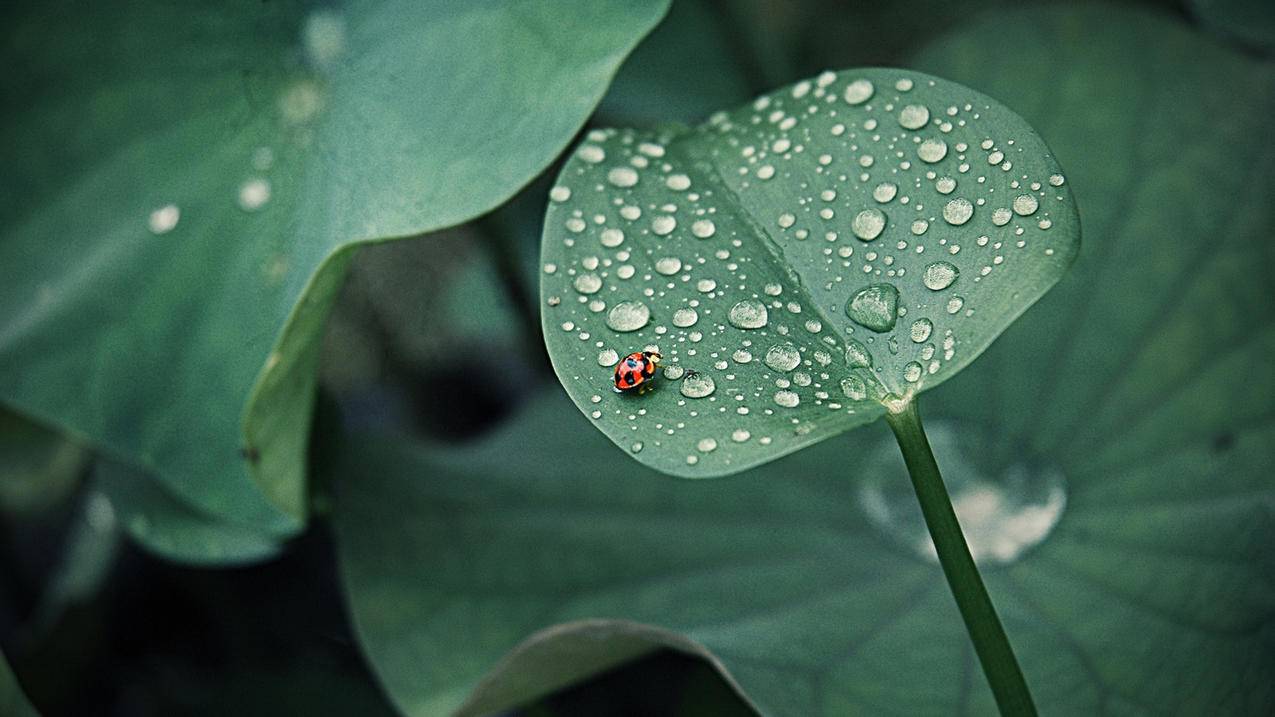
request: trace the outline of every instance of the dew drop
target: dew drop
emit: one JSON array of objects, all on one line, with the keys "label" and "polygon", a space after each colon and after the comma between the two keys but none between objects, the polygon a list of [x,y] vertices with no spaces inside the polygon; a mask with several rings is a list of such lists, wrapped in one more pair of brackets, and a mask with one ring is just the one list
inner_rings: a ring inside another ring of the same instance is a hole
[{"label": "dew drop", "polygon": [[923,368],[920,363],[913,361],[906,364],[903,371],[903,377],[907,382],[912,383],[918,382],[923,373]]},{"label": "dew drop", "polygon": [[882,182],[875,187],[873,191],[873,199],[880,203],[887,203],[894,199],[897,194],[898,189],[897,185],[891,182]]},{"label": "dew drop", "polygon": [[602,148],[595,145],[585,144],[578,149],[576,154],[581,160],[592,164],[596,164],[604,161],[606,156],[605,152]]},{"label": "dew drop", "polygon": [[846,103],[853,105],[861,104],[871,98],[874,92],[874,86],[869,80],[863,79],[859,79],[853,81],[846,86],[843,97]]},{"label": "dew drop", "polygon": [[918,149],[918,156],[924,161],[928,163],[935,163],[940,161],[946,156],[948,149],[947,144],[941,139],[931,138],[923,141]]},{"label": "dew drop", "polygon": [[938,261],[929,264],[925,267],[923,275],[923,283],[929,290],[939,291],[951,286],[959,276],[959,269],[951,263],[944,261]]},{"label": "dew drop", "polygon": [[962,225],[969,221],[973,214],[974,210],[972,203],[966,199],[962,198],[958,198],[949,201],[943,208],[943,217],[950,225]]},{"label": "dew drop", "polygon": [[676,191],[683,191],[687,189],[691,186],[691,182],[688,176],[684,174],[672,174],[665,181],[666,186],[670,189]]},{"label": "dew drop", "polygon": [[1054,174],[1049,177],[1048,181],[1051,186],[1057,187],[1061,186],[1065,183],[1065,179],[1063,175],[1059,174]]},{"label": "dew drop", "polygon": [[847,339],[846,346],[845,360],[847,365],[854,368],[868,368],[872,366],[872,357],[865,345],[856,339]]},{"label": "dew drop", "polygon": [[624,241],[624,233],[619,229],[613,228],[609,228],[603,230],[600,234],[600,242],[604,247],[611,248],[617,247]]},{"label": "dew drop", "polygon": [[963,297],[957,296],[953,296],[947,303],[946,310],[948,314],[955,314],[959,312],[963,306],[964,302]]},{"label": "dew drop", "polygon": [[898,290],[894,285],[888,283],[870,284],[857,292],[846,307],[847,316],[856,323],[878,333],[882,333],[892,330],[897,320]]},{"label": "dew drop", "polygon": [[148,218],[148,227],[151,232],[156,235],[163,235],[173,230],[177,225],[180,219],[181,212],[178,206],[174,204],[168,204],[151,212]]},{"label": "dew drop", "polygon": [[871,241],[877,238],[882,232],[886,223],[886,215],[880,209],[870,208],[861,211],[853,218],[851,228],[856,237],[864,241]]},{"label": "dew drop", "polygon": [[682,378],[686,371],[681,366],[674,364],[666,367],[663,371],[664,377],[669,380],[677,380]]},{"label": "dew drop", "polygon": [[766,326],[768,322],[768,312],[766,306],[756,299],[739,300],[730,310],[728,318],[731,325],[740,329],[757,329]]},{"label": "dew drop", "polygon": [[706,374],[698,373],[688,375],[681,383],[680,389],[681,395],[691,398],[703,398],[712,394],[715,390],[715,384],[712,378]]},{"label": "dew drop", "polygon": [[682,263],[680,259],[676,257],[664,257],[657,260],[655,264],[656,271],[662,275],[669,276],[676,274],[682,269]]},{"label": "dew drop", "polygon": [[851,376],[844,379],[839,383],[843,394],[848,398],[855,401],[861,401],[866,400],[867,396],[866,386],[863,380],[857,376]]},{"label": "dew drop", "polygon": [[672,322],[677,328],[687,328],[696,324],[698,320],[698,314],[696,310],[692,308],[681,308],[674,312]]},{"label": "dew drop", "polygon": [[784,343],[772,346],[768,349],[763,361],[765,365],[776,371],[783,372],[791,371],[800,364],[800,353],[796,346],[790,343]]},{"label": "dew drop", "polygon": [[1005,226],[1012,218],[1012,214],[1009,209],[1001,207],[993,210],[991,217],[992,223],[996,226]]},{"label": "dew drop", "polygon": [[800,398],[797,393],[785,389],[781,389],[774,394],[773,399],[777,405],[787,408],[793,408],[800,404]]},{"label": "dew drop", "polygon": [[751,436],[750,432],[744,429],[735,429],[730,436],[732,440],[737,443],[742,443],[748,441]]},{"label": "dew drop", "polygon": [[716,228],[713,220],[703,219],[694,222],[691,227],[691,231],[694,236],[701,239],[706,239],[711,237],[715,234]]},{"label": "dew drop", "polygon": [[608,182],[617,187],[625,188],[633,186],[637,184],[639,178],[637,173],[633,168],[621,166],[613,168],[608,172],[607,177]]},{"label": "dew drop", "polygon": [[931,336],[933,329],[933,324],[929,319],[921,318],[913,322],[910,328],[910,334],[911,340],[915,343],[923,343]]},{"label": "dew drop", "polygon": [[605,349],[599,352],[597,359],[599,366],[606,367],[611,367],[618,363],[619,359],[618,353],[613,349]]},{"label": "dew drop", "polygon": [[246,181],[240,186],[238,194],[238,203],[241,209],[248,211],[255,211],[260,209],[270,200],[272,192],[270,183],[264,179],[257,178]]},{"label": "dew drop", "polygon": [[615,304],[609,312],[607,318],[607,326],[617,332],[630,332],[638,330],[646,326],[650,318],[650,310],[644,303],[635,301],[626,301]]},{"label": "dew drop", "polygon": [[676,227],[677,223],[674,217],[666,215],[661,215],[656,217],[652,221],[651,228],[653,233],[660,236],[664,236],[670,234]]},{"label": "dew drop", "polygon": [[1027,194],[1023,194],[1016,197],[1013,201],[1012,205],[1014,212],[1021,216],[1029,216],[1035,213],[1038,208],[1038,201],[1034,196]]},{"label": "dew drop", "polygon": [[714,451],[718,446],[717,441],[710,437],[699,440],[696,446],[697,450],[703,453],[708,453]]},{"label": "dew drop", "polygon": [[589,273],[578,275],[573,283],[575,290],[582,294],[590,295],[599,291],[602,286],[602,280],[597,274]]},{"label": "dew drop", "polygon": [[916,130],[924,126],[928,123],[930,116],[928,108],[923,105],[907,105],[899,112],[898,119],[899,125],[906,129]]},{"label": "dew drop", "polygon": [[571,196],[571,192],[570,188],[563,186],[555,186],[550,191],[549,196],[552,201],[559,203],[565,202],[569,200]]}]

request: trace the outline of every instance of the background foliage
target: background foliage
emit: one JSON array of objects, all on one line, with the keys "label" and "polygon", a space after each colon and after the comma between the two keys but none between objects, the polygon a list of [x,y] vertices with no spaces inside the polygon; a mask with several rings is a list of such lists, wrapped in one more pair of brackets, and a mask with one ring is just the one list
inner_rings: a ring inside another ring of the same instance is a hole
[{"label": "background foliage", "polygon": [[[601,99],[589,125],[652,128],[669,121],[691,122],[827,68],[897,64],[949,78],[991,95],[1021,114],[1054,148],[1080,204],[1087,242],[1072,273],[961,375],[927,395],[923,411],[957,435],[938,459],[947,470],[999,477],[1019,463],[1065,475],[1068,505],[1048,539],[987,579],[1046,712],[1269,713],[1275,701],[1272,566],[1271,320],[1271,161],[1275,76],[1263,3],[881,3],[677,1],[660,26],[619,64],[665,9],[660,3],[588,3],[589,14],[480,3],[457,15],[449,3],[319,9],[291,3],[159,11],[150,5],[6,10],[0,259],[0,645],[30,700],[45,714],[293,713],[432,714],[463,705],[474,713],[520,706],[528,714],[985,713],[990,703],[937,570],[909,544],[908,515],[877,523],[862,499],[873,475],[903,480],[884,429],[872,427],[721,483],[683,483],[642,469],[587,425],[551,375],[537,328],[538,243],[554,159]],[[279,120],[298,82],[323,96],[303,140]],[[245,181],[270,179],[270,201],[256,212],[238,205]],[[155,236],[149,214],[171,202],[182,209],[175,228]],[[0,709],[23,704],[8,671],[0,672]],[[322,41],[342,17],[348,34],[338,53]],[[423,238],[346,250],[354,242],[426,233]],[[274,148],[269,170],[253,165],[261,145]]]}]

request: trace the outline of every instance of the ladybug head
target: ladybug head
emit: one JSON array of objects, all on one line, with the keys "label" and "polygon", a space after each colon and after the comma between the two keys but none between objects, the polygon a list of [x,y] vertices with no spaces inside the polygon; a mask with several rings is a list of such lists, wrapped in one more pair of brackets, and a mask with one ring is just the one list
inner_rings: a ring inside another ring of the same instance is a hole
[{"label": "ladybug head", "polygon": [[652,351],[643,351],[643,356],[651,361],[656,364],[657,364],[663,359],[660,353]]}]

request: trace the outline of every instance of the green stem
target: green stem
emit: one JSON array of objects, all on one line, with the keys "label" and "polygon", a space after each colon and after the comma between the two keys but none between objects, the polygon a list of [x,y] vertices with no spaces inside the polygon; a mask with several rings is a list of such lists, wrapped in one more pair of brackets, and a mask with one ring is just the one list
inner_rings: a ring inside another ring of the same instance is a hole
[{"label": "green stem", "polygon": [[903,403],[894,405],[886,418],[895,435],[906,464],[941,565],[1000,711],[1002,715],[1036,715],[1035,706],[1012,649],[965,541],[916,408],[915,397]]}]

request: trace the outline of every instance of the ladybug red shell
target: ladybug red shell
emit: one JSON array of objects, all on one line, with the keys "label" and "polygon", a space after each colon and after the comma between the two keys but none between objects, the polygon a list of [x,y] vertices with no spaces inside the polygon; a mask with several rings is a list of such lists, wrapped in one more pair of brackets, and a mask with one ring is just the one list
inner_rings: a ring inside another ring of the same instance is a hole
[{"label": "ladybug red shell", "polygon": [[614,374],[614,381],[616,389],[620,391],[627,391],[645,385],[654,376],[661,358],[661,354],[650,351],[642,351],[633,353],[622,359],[616,367]]}]

